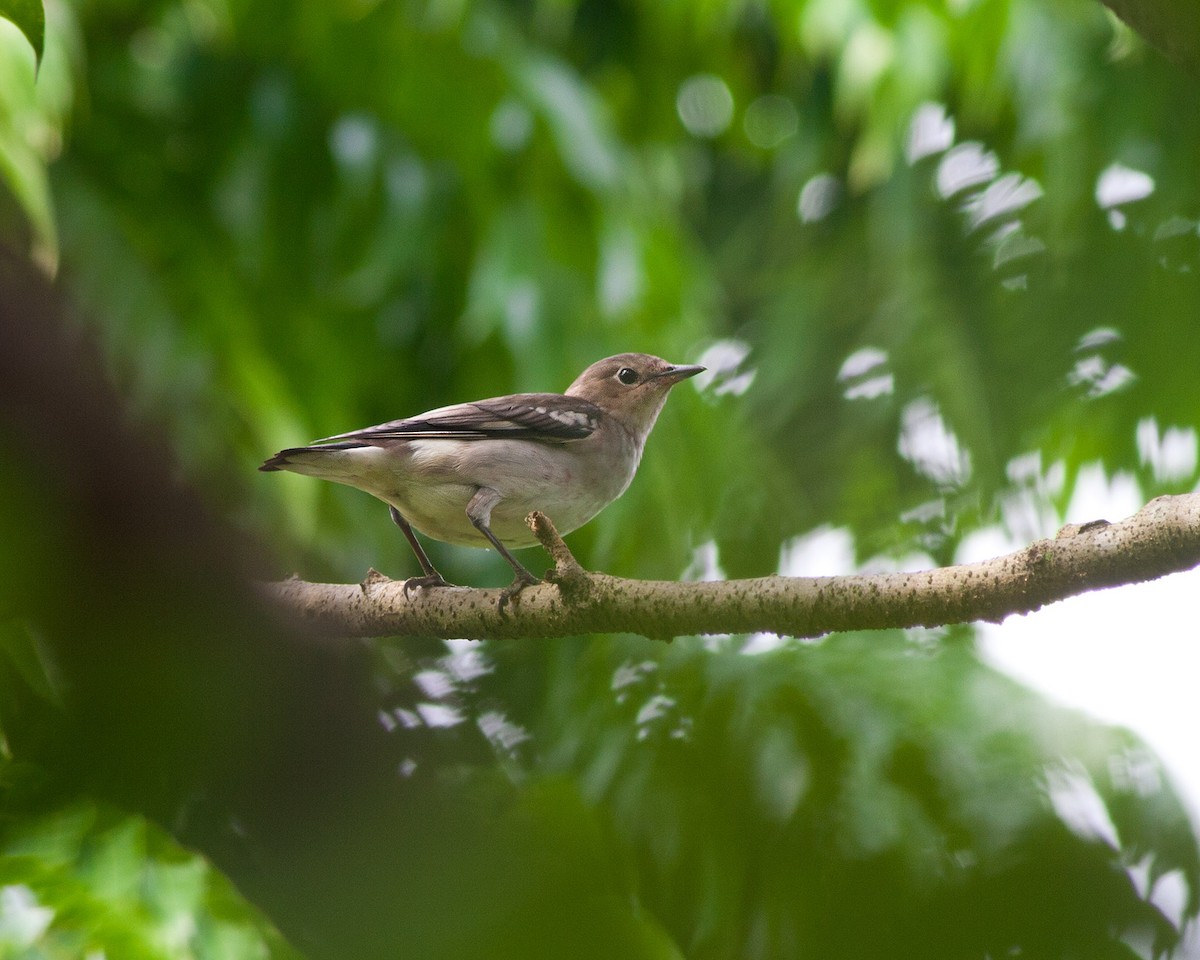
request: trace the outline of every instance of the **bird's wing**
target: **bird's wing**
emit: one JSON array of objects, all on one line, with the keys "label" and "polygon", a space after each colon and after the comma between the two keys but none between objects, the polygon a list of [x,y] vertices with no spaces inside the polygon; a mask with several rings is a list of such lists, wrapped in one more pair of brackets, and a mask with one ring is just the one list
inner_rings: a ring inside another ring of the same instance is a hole
[{"label": "bird's wing", "polygon": [[325,438],[316,442],[356,441],[368,445],[384,440],[447,439],[470,440],[495,438],[524,439],[544,442],[559,443],[587,438],[599,427],[603,411],[594,404],[579,398],[555,394],[521,394],[443,407],[412,418],[393,421],[351,432]]}]

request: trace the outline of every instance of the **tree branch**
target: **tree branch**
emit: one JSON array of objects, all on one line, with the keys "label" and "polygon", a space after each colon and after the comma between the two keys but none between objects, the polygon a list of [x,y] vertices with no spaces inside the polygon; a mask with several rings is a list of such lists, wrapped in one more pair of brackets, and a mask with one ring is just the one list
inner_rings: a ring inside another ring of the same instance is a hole
[{"label": "tree branch", "polygon": [[545,516],[532,513],[529,523],[557,564],[547,583],[528,588],[502,608],[499,590],[461,587],[414,591],[406,598],[402,583],[373,574],[358,585],[309,583],[295,578],[263,587],[282,608],[325,636],[429,636],[479,638],[540,638],[600,632],[630,632],[658,639],[693,634],[769,632],[809,638],[834,631],[943,625],[978,620],[998,622],[1009,615],[1034,611],[1048,603],[1091,590],[1154,579],[1200,565],[1200,494],[1158,497],[1125,521],[1066,525],[1054,539],[1040,540],[1017,552],[983,562],[910,573],[795,578],[778,576],[734,581],[689,583],[628,580],[582,570]]}]

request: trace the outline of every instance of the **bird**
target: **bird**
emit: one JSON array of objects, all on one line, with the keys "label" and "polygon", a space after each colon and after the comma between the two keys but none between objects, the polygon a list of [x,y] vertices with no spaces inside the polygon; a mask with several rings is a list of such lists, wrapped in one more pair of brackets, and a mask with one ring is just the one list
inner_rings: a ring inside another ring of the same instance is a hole
[{"label": "bird", "polygon": [[441,542],[485,548],[490,544],[510,565],[516,577],[503,599],[541,581],[509,552],[538,542],[524,520],[535,509],[547,515],[564,535],[578,529],[626,491],[635,475],[646,441],[673,386],[706,370],[702,365],[677,365],[644,353],[623,353],[597,361],[586,368],[563,393],[524,393],[461,403],[282,450],[258,467],[263,472],[288,471],[359,488],[387,504],[391,518],[407,539],[423,572],[405,581],[405,595],[412,589],[452,586],[432,564],[414,530]]}]

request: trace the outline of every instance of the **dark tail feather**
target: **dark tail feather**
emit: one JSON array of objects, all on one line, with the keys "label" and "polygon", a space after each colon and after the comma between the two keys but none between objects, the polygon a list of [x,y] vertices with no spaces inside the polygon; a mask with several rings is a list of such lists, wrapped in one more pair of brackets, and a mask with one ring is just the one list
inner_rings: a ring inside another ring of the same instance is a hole
[{"label": "dark tail feather", "polygon": [[289,454],[295,453],[295,449],[290,449],[279,452],[264,462],[258,469],[263,472],[271,472],[285,469],[289,462],[288,459]]},{"label": "dark tail feather", "polygon": [[257,470],[264,472],[271,472],[285,470],[293,465],[289,457],[299,454],[317,454],[330,451],[351,449],[364,446],[364,444],[351,441],[332,443],[286,449],[279,452],[264,462]]}]

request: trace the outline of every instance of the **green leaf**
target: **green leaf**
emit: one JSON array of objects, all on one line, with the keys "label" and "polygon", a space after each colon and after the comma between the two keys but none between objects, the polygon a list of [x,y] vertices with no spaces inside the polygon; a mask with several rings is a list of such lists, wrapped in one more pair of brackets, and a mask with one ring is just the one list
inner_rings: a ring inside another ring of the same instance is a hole
[{"label": "green leaf", "polygon": [[24,622],[16,621],[0,624],[0,657],[7,658],[19,676],[38,696],[59,708],[63,707],[62,692],[59,688],[50,663],[32,625]]},{"label": "green leaf", "polygon": [[[42,34],[41,7],[37,6],[38,28],[35,41],[29,41],[28,14],[22,19],[16,15],[25,11],[26,0],[0,0],[0,17],[10,17],[16,28],[0,24],[0,202],[0,219],[6,244],[21,245],[28,239],[34,259],[52,273],[57,262],[57,233],[47,170],[47,161],[56,148],[60,118],[55,101],[63,92],[61,71],[52,76],[43,73],[43,83],[37,80],[37,60],[42,54]],[[16,230],[11,229],[13,218],[8,213],[7,193],[26,222]],[[33,43],[35,59],[31,61],[28,41]]]},{"label": "green leaf", "polygon": [[300,960],[300,956],[259,911],[240,896],[225,877],[210,862],[183,849],[167,833],[140,817],[84,799],[72,805],[27,816],[7,810],[0,834],[0,956],[52,957],[105,955],[133,960],[198,960],[209,957],[267,960]]},{"label": "green leaf", "polygon": [[40,0],[0,0],[0,16],[9,20],[17,26],[28,40],[34,49],[36,58],[40,63],[44,46],[45,22],[44,10]]}]

